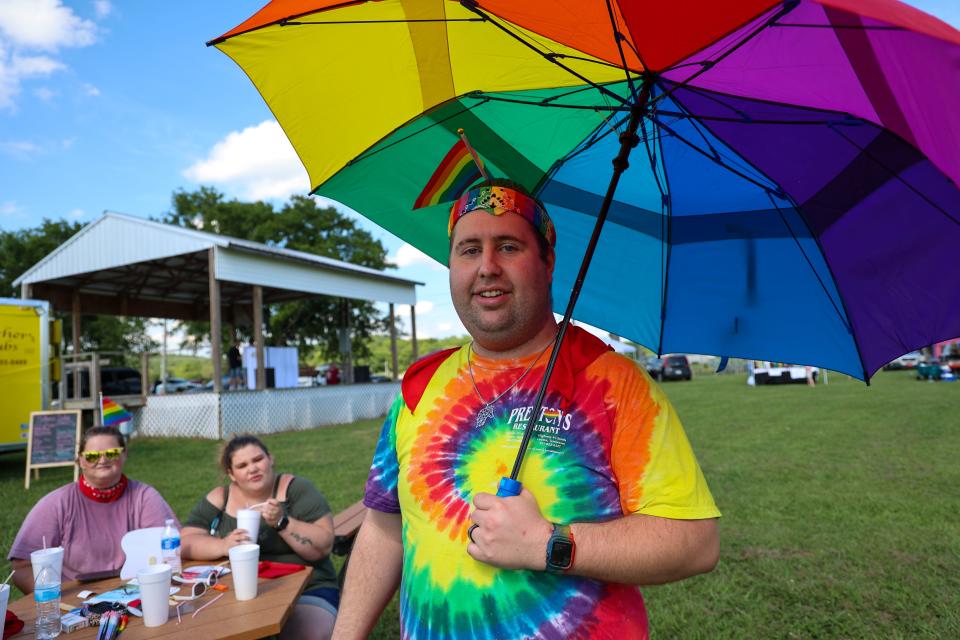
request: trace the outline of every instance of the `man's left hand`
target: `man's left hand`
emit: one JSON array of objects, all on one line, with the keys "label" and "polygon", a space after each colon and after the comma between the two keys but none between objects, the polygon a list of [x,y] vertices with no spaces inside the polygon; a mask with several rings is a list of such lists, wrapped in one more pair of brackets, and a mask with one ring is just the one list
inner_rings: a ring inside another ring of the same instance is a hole
[{"label": "man's left hand", "polygon": [[502,498],[488,493],[477,493],[473,501],[475,508],[470,518],[479,526],[472,531],[472,541],[467,548],[468,554],[478,561],[505,569],[545,570],[546,547],[553,529],[552,525],[542,516],[535,498],[531,492],[524,487],[520,495]]}]

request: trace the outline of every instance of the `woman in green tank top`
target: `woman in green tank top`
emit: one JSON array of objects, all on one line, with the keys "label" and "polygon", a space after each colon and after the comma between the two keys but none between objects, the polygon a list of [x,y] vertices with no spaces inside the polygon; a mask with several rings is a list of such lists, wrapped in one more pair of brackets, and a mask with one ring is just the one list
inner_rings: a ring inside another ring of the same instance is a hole
[{"label": "woman in green tank top", "polygon": [[[280,637],[329,639],[339,604],[339,592],[336,573],[329,557],[334,538],[331,510],[323,495],[307,479],[275,472],[273,458],[264,444],[253,435],[234,436],[225,446],[221,456],[221,467],[231,482],[224,487],[216,487],[198,502],[184,524],[181,553],[184,559],[213,560],[225,557],[231,547],[251,542],[260,545],[260,560],[307,565],[313,572]],[[251,540],[247,531],[237,528],[237,511],[253,506],[262,513],[257,540]]]}]

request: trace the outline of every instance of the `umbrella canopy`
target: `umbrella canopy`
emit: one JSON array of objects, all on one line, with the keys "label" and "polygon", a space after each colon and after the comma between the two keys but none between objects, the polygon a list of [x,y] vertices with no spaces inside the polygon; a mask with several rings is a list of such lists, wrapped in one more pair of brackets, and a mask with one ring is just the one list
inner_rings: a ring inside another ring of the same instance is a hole
[{"label": "umbrella canopy", "polygon": [[355,2],[276,0],[213,43],[237,62],[257,86],[307,168],[314,192],[346,204],[445,264],[449,202],[415,210],[413,205],[463,129],[491,173],[523,183],[545,202],[557,226],[558,250],[554,294],[560,305],[575,282],[631,113],[638,116],[639,143],[617,188],[577,307],[577,318],[662,352],[690,352],[813,364],[865,379],[896,356],[960,334],[960,189],[960,32],[895,0],[679,1],[524,0]]}]

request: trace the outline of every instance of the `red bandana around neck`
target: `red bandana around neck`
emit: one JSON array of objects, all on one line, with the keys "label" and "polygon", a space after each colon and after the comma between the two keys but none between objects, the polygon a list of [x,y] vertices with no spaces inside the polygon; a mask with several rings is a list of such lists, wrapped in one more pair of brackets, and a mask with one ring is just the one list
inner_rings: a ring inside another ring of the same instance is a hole
[{"label": "red bandana around neck", "polygon": [[78,483],[81,493],[88,498],[97,502],[104,503],[108,503],[113,502],[120,498],[127,486],[128,480],[126,476],[122,474],[119,482],[112,487],[105,489],[101,489],[94,487],[87,482],[81,473]]}]

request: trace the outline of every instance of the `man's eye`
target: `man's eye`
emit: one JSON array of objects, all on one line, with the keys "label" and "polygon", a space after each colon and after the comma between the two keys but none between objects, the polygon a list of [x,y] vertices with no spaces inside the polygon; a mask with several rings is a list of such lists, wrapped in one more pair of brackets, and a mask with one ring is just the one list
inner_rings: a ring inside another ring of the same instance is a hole
[{"label": "man's eye", "polygon": [[519,251],[519,247],[514,244],[505,244],[500,246],[500,250],[504,252],[514,252]]},{"label": "man's eye", "polygon": [[461,255],[475,255],[479,253],[480,249],[474,246],[468,246],[461,251]]}]

